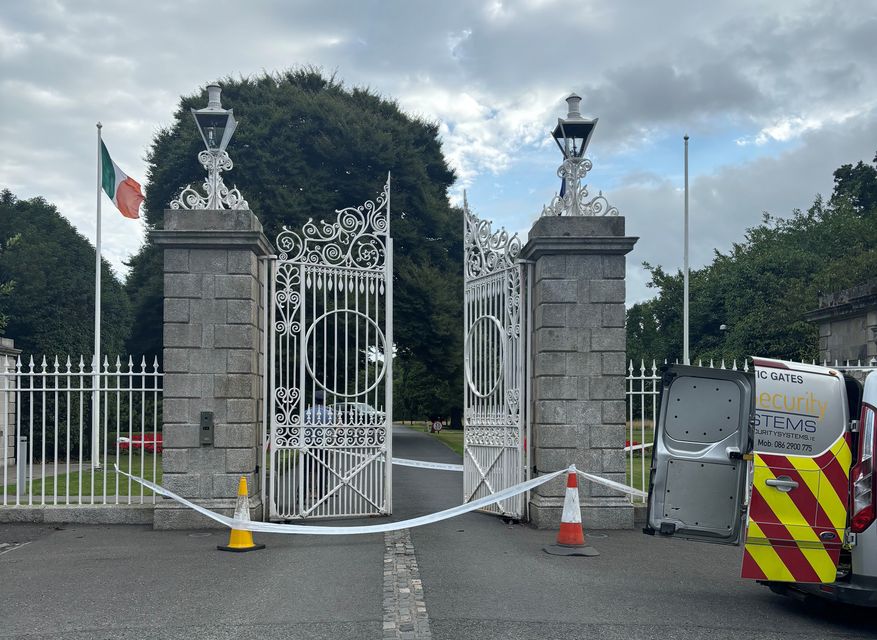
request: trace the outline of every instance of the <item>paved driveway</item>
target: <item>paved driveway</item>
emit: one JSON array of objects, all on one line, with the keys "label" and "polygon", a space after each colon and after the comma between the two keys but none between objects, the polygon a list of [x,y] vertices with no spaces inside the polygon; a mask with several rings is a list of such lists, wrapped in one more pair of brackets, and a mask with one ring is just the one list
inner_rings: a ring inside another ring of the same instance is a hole
[{"label": "paved driveway", "polygon": [[[269,549],[249,554],[224,554],[214,550],[228,535],[220,532],[155,532],[145,527],[0,525],[0,566],[0,638],[381,638],[414,636],[398,627],[387,631],[389,592],[396,577],[388,569],[384,535],[328,537],[256,535]],[[432,638],[626,638],[708,639],[729,638],[877,638],[877,615],[864,611],[803,605],[738,578],[738,549],[652,539],[637,532],[593,532],[590,542],[602,552],[598,558],[565,558],[545,555],[540,549],[554,534],[505,523],[491,515],[473,514],[410,531]],[[428,513],[460,502],[461,474],[396,467],[394,482],[396,519]],[[428,436],[398,427],[394,442],[396,456],[451,462],[459,460],[449,449]]]}]

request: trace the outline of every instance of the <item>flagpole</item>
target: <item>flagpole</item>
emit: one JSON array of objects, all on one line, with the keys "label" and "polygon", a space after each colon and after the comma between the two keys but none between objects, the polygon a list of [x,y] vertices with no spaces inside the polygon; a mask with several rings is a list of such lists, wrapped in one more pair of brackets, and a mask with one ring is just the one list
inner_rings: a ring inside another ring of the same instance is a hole
[{"label": "flagpole", "polygon": [[684,318],[683,322],[684,326],[683,347],[683,361],[685,365],[690,365],[689,348],[689,190],[688,167],[688,146],[689,136],[685,133],[684,140],[684,258],[684,307],[683,314]]},{"label": "flagpole", "polygon": [[97,178],[96,201],[96,239],[95,243],[96,255],[95,284],[94,335],[93,386],[93,398],[91,451],[92,467],[98,470],[101,466],[99,446],[100,404],[100,346],[101,310],[101,226],[102,156],[102,146],[101,133],[102,125],[99,121],[96,125],[97,131]]}]

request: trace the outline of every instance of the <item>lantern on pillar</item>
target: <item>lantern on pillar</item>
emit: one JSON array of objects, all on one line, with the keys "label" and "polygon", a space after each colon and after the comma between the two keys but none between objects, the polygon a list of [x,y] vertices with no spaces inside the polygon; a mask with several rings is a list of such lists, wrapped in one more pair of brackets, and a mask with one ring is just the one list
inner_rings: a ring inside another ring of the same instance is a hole
[{"label": "lantern on pillar", "polygon": [[587,201],[588,192],[587,185],[582,186],[581,181],[592,168],[592,162],[584,155],[599,118],[588,119],[582,116],[580,109],[581,97],[574,93],[566,98],[568,113],[566,118],[558,118],[558,122],[551,135],[563,155],[563,161],[556,173],[561,179],[560,193],[552,199],[551,203],[543,208],[542,216],[577,215],[618,215],[618,209],[611,206],[601,192],[593,200]]},{"label": "lantern on pillar", "polygon": [[237,122],[234,117],[233,110],[223,109],[221,105],[221,86],[213,84],[207,87],[208,97],[208,106],[197,110],[192,107],[191,112],[207,149],[210,153],[219,154],[224,152],[237,126]]},{"label": "lantern on pillar", "polygon": [[188,185],[170,205],[174,209],[248,209],[248,204],[236,187],[229,189],[224,183],[221,173],[233,169],[233,164],[226,150],[228,144],[237,127],[237,122],[231,109],[224,109],[221,105],[221,87],[215,83],[207,86],[208,102],[206,107],[197,110],[192,107],[191,112],[206,149],[198,153],[198,159],[208,174],[203,186],[206,195],[203,195]]},{"label": "lantern on pillar", "polygon": [[568,114],[566,118],[558,118],[558,123],[551,135],[562,152],[564,159],[575,158],[579,159],[583,157],[599,118],[589,119],[582,117],[580,110],[581,97],[573,93],[566,100],[568,107]]}]

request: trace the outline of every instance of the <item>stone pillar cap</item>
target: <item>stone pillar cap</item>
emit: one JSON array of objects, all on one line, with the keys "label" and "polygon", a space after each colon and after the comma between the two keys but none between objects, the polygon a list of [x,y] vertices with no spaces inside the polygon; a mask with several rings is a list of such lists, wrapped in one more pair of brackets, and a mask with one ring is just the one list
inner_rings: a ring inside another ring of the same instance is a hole
[{"label": "stone pillar cap", "polygon": [[521,258],[535,260],[541,256],[566,253],[589,254],[616,254],[625,255],[631,251],[639,238],[625,235],[625,218],[621,216],[602,217],[590,216],[586,217],[582,216],[568,217],[555,216],[538,218],[528,234],[528,241],[521,251]]}]

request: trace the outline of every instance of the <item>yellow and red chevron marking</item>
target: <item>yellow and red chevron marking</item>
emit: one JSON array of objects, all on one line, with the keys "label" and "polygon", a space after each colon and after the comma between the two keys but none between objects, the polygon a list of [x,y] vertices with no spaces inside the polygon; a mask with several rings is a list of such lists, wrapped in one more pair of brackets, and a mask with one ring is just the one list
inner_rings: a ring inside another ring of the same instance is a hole
[{"label": "yellow and red chevron marking", "polygon": [[[756,453],[754,459],[752,492],[742,570],[742,577],[764,580],[809,583],[833,583],[847,520],[850,469],[852,458],[848,433],[836,441],[828,451],[814,458],[809,457]],[[799,484],[787,493],[765,484],[767,480],[785,476]],[[827,532],[831,533],[829,541],[819,537]]]}]

